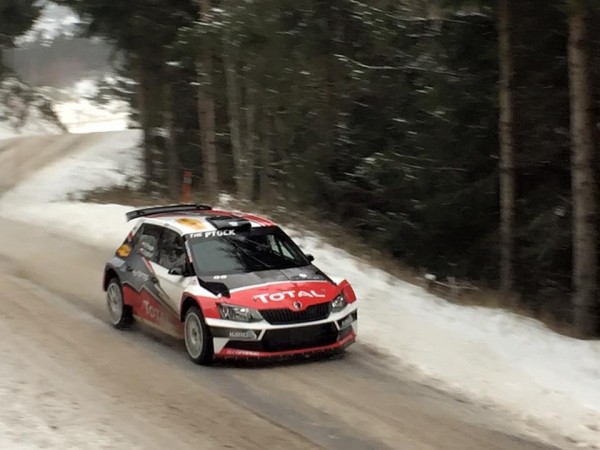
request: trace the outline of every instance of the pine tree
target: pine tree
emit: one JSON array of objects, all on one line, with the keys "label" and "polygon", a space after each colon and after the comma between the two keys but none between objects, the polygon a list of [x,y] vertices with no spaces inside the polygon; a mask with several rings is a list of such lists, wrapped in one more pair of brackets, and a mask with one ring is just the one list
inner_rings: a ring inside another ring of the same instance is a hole
[{"label": "pine tree", "polygon": [[[169,159],[164,157],[166,150],[175,148],[171,146],[165,147],[162,131],[165,127],[165,110],[169,104],[169,73],[167,67],[179,28],[193,25],[198,13],[193,0],[178,0],[167,2],[148,0],[133,0],[125,2],[116,2],[108,0],[57,0],[58,3],[72,8],[86,20],[86,34],[103,37],[115,47],[121,59],[125,59],[126,65],[130,71],[129,76],[137,82],[137,93],[135,105],[139,110],[139,117],[143,131],[145,179],[147,188],[160,186],[165,164]],[[173,166],[166,163],[167,168]]]},{"label": "pine tree", "polygon": [[0,4],[0,49],[12,46],[15,38],[23,34],[30,29],[33,24],[40,14],[41,8],[38,1],[32,0],[3,0]]},{"label": "pine tree", "polygon": [[[115,2],[107,0],[59,0],[72,5],[89,20],[88,33],[106,36],[125,57],[127,70],[137,83],[139,95],[132,100],[145,130],[148,168],[176,196],[177,173],[183,166],[196,169],[207,184],[203,194],[214,197],[213,188],[233,191],[241,199],[283,202],[290,208],[310,208],[403,261],[444,275],[477,279],[522,293],[525,305],[536,311],[554,304],[557,311],[567,311],[572,268],[581,318],[589,316],[593,279],[590,252],[581,260],[581,250],[595,248],[594,238],[581,231],[595,218],[591,191],[574,199],[573,228],[581,240],[571,242],[570,205],[569,79],[566,55],[568,31],[563,11],[542,0],[523,2],[481,0],[477,1],[311,0],[252,1],[142,0]],[[600,63],[596,60],[590,73],[571,63],[573,160],[583,157],[585,164],[574,164],[573,188],[590,187],[590,102],[591,83],[600,76]],[[572,61],[586,59],[576,44],[571,49]],[[583,30],[571,20],[574,37]]]},{"label": "pine tree", "polygon": [[500,147],[500,208],[501,212],[500,233],[500,253],[501,257],[500,266],[500,287],[506,293],[513,291],[515,279],[514,273],[516,225],[515,221],[516,205],[516,191],[514,125],[514,66],[511,35],[512,21],[512,0],[499,0],[498,13],[500,81],[499,91],[500,107],[499,133]]},{"label": "pine tree", "polygon": [[589,6],[586,0],[571,0],[569,16],[569,62],[571,105],[572,167],[573,223],[573,274],[574,288],[573,301],[575,308],[575,323],[578,330],[584,336],[596,335],[599,331],[600,307],[597,297],[598,270],[597,253],[598,238],[597,233],[598,207],[597,203],[596,170],[595,119],[594,115],[593,94],[590,66],[588,23],[590,19]]},{"label": "pine tree", "polygon": [[23,34],[30,29],[39,15],[41,8],[38,2],[33,0],[3,0],[0,5],[0,79],[4,76],[6,72],[4,64],[4,50],[13,46],[15,38]]},{"label": "pine tree", "polygon": [[[202,53],[198,61],[199,79],[198,105],[201,140],[201,147],[203,159],[203,173],[205,194],[211,201],[215,201],[218,195],[219,187],[218,155],[217,151],[215,133],[216,126],[215,121],[215,102],[213,96],[213,55],[209,45],[205,44],[202,49]],[[213,12],[212,12],[210,0],[197,0],[199,8],[199,15],[201,26],[210,26],[212,21]]]}]

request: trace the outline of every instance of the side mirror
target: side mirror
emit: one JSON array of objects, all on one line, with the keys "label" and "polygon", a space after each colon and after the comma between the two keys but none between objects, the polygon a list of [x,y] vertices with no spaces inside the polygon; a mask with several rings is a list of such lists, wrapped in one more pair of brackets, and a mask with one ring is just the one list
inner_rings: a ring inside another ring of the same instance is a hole
[{"label": "side mirror", "polygon": [[306,257],[308,260],[308,261],[312,263],[315,259],[315,257],[311,254],[307,254]]}]

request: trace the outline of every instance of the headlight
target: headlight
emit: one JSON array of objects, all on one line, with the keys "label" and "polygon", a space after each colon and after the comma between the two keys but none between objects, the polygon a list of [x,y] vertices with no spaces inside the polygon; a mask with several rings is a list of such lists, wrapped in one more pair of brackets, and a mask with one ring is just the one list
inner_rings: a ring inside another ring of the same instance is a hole
[{"label": "headlight", "polygon": [[347,306],[347,302],[345,297],[343,293],[342,293],[336,297],[331,303],[331,310],[334,314],[341,311]]},{"label": "headlight", "polygon": [[240,306],[224,304],[219,304],[218,308],[222,319],[241,322],[251,322],[263,320],[262,316],[260,314],[257,310],[250,308]]}]

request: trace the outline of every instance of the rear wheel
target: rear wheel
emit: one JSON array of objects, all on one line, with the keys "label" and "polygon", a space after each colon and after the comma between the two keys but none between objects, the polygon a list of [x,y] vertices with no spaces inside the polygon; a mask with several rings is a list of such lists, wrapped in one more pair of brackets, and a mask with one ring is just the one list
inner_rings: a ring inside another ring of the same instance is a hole
[{"label": "rear wheel", "polygon": [[212,338],[205,323],[203,315],[200,309],[194,306],[187,311],[184,324],[184,337],[186,349],[189,357],[194,363],[202,365],[207,365],[211,363],[213,358],[213,351]]},{"label": "rear wheel", "polygon": [[121,329],[129,327],[133,321],[133,319],[130,307],[124,304],[123,298],[123,294],[120,282],[117,278],[112,278],[109,283],[107,289],[107,304],[109,315],[112,325],[116,328]]}]

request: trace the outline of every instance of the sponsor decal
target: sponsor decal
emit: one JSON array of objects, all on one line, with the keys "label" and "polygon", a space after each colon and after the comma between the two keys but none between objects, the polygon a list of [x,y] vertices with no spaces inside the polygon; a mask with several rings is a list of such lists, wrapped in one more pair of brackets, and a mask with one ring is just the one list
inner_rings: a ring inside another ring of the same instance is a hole
[{"label": "sponsor decal", "polygon": [[216,280],[225,280],[229,277],[226,275],[220,275],[218,276],[214,276],[213,279]]},{"label": "sponsor decal", "polygon": [[231,330],[228,332],[228,336],[230,339],[243,340],[256,340],[257,338],[257,334],[252,330]]},{"label": "sponsor decal", "polygon": [[[253,297],[254,301],[260,301],[266,304],[270,302],[281,302],[287,299],[315,298],[323,298],[327,295],[318,293],[314,290],[306,291],[300,290],[302,291],[284,291],[271,294],[260,294]],[[303,305],[299,302],[298,302],[301,306]]]},{"label": "sponsor decal", "polygon": [[216,231],[211,231],[204,233],[204,237],[206,238],[215,237],[220,237],[231,236],[235,235],[235,231],[233,230],[214,230]]},{"label": "sponsor decal", "polygon": [[127,258],[131,254],[132,248],[130,244],[126,243],[125,243],[118,248],[117,252],[116,252],[119,257],[123,258]]},{"label": "sponsor decal", "polygon": [[143,306],[146,314],[150,319],[156,322],[160,321],[162,317],[162,313],[160,309],[151,305],[149,301],[148,300],[144,300],[143,302]]},{"label": "sponsor decal", "polygon": [[135,279],[144,283],[148,282],[150,278],[150,275],[145,272],[138,269],[134,269],[132,273],[132,275]]},{"label": "sponsor decal", "polygon": [[236,235],[235,230],[213,230],[215,231],[210,231],[202,233],[195,233],[191,235],[191,238],[203,238],[224,237],[232,236]]},{"label": "sponsor decal", "polygon": [[226,349],[227,353],[228,354],[234,356],[232,355],[243,356],[255,356],[257,352],[235,349]]},{"label": "sponsor decal", "polygon": [[179,224],[195,230],[204,230],[206,229],[206,225],[202,222],[198,220],[194,219],[186,218],[182,218],[175,221]]}]

